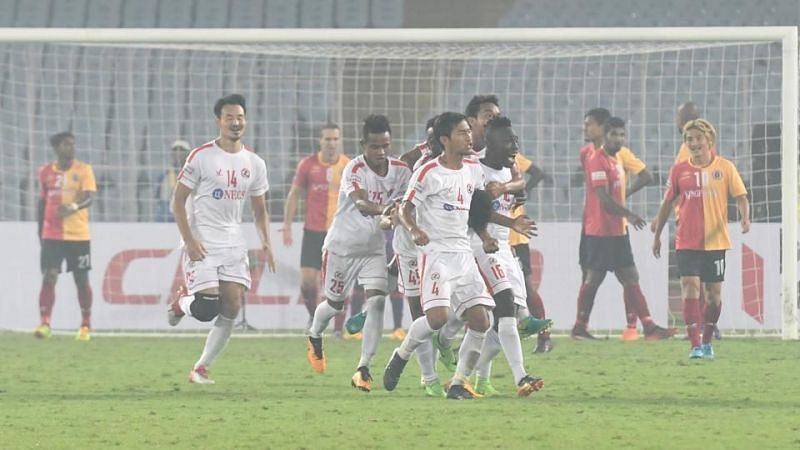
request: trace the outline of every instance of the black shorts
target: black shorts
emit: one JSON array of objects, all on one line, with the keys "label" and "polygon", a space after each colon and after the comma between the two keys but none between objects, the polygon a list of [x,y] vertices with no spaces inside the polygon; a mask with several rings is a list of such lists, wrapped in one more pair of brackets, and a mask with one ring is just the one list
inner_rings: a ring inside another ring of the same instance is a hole
[{"label": "black shorts", "polygon": [[599,271],[616,271],[616,270],[634,266],[634,261],[630,244],[629,234],[621,236],[593,236],[587,235],[584,239],[585,263],[584,268]]},{"label": "black shorts", "polygon": [[40,266],[43,273],[48,269],[57,269],[61,273],[62,263],[66,258],[68,272],[81,271],[87,271],[91,269],[90,241],[42,240],[41,245]]},{"label": "black shorts", "polygon": [[532,272],[530,256],[529,244],[524,244],[513,245],[513,249],[517,258],[518,258],[522,269],[523,274],[526,276],[530,275]]},{"label": "black shorts", "polygon": [[580,236],[579,247],[579,264],[581,268],[585,268],[587,260],[585,239],[586,240],[585,230],[582,227]]},{"label": "black shorts", "polygon": [[326,232],[321,232],[306,230],[304,228],[302,243],[300,264],[301,268],[310,268],[320,270],[322,265],[322,248],[326,236]]},{"label": "black shorts", "polygon": [[720,282],[724,281],[726,261],[726,250],[720,250],[702,251],[698,250],[676,250],[678,272],[681,277],[692,276],[699,276],[702,282]]}]

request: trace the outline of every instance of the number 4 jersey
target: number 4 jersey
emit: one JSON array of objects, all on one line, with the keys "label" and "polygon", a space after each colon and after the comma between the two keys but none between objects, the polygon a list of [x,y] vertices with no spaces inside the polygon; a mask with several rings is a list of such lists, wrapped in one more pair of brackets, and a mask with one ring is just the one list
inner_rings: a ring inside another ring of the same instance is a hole
[{"label": "number 4 jersey", "polygon": [[263,196],[269,188],[264,160],[253,152],[243,147],[241,151],[234,153],[226,152],[213,141],[196,148],[190,153],[183,168],[178,177],[178,181],[192,190],[192,210],[189,215],[193,235],[207,248],[245,247],[245,240],[241,229],[242,215],[245,201],[248,197]]}]

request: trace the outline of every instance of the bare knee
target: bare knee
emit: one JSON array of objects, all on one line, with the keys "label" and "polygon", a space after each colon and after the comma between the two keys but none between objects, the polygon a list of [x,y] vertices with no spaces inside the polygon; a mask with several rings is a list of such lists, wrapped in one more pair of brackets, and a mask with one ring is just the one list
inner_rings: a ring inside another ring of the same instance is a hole
[{"label": "bare knee", "polygon": [[465,312],[463,317],[469,329],[479,332],[485,332],[490,328],[491,324],[488,308],[482,305],[478,305],[468,309]]},{"label": "bare knee", "polygon": [[693,276],[689,277],[681,277],[681,282],[682,294],[684,299],[697,299],[700,297],[700,293],[701,285],[699,277]]},{"label": "bare knee", "polygon": [[58,270],[52,269],[47,269],[43,274],[43,284],[49,286],[53,286],[56,284],[59,274]]},{"label": "bare knee", "polygon": [[442,328],[447,322],[448,318],[448,312],[449,308],[443,307],[439,307],[435,308],[432,308],[424,313],[429,325],[433,330],[438,330]]},{"label": "bare knee", "polygon": [[225,282],[220,284],[220,303],[219,314],[232,320],[238,316],[245,290],[244,286],[237,283],[229,283]]}]

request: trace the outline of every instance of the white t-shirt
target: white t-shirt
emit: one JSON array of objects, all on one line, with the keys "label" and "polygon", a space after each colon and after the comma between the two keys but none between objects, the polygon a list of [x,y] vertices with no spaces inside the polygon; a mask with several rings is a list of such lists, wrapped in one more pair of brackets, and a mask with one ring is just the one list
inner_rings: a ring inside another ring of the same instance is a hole
[{"label": "white t-shirt", "polygon": [[188,212],[192,234],[207,248],[245,247],[245,240],[241,229],[242,215],[245,202],[249,197],[263,196],[269,188],[264,160],[253,152],[245,148],[235,153],[226,152],[213,141],[196,148],[190,153],[182,170],[178,177],[178,181],[192,190],[191,211]]},{"label": "white t-shirt", "polygon": [[367,164],[362,154],[349,162],[343,171],[339,192],[337,208],[323,245],[324,249],[343,256],[351,256],[383,253],[385,248],[385,235],[379,225],[380,221],[379,216],[364,216],[359,212],[349,195],[360,188],[366,191],[370,202],[383,206],[389,206],[406,191],[411,174],[407,164],[394,157],[388,157],[388,170],[385,176],[377,175]]},{"label": "white t-shirt", "polygon": [[[503,184],[512,180],[512,174],[509,168],[494,169],[482,163],[479,165],[482,169],[485,177],[485,183],[496,182]],[[511,210],[514,198],[513,194],[505,193],[499,197],[492,200],[492,211],[511,218]],[[500,244],[507,243],[509,239],[510,229],[506,227],[489,222],[487,229],[488,233],[493,237],[498,240]],[[477,242],[478,246],[483,245],[476,234],[473,241],[473,245]]]},{"label": "white t-shirt", "polygon": [[462,169],[456,170],[449,169],[441,165],[438,157],[414,172],[403,201],[411,201],[415,205],[418,226],[428,235],[430,242],[421,248],[424,253],[439,252],[472,252],[468,230],[469,207],[475,189],[483,189],[485,184],[483,171],[475,160],[464,158]]}]

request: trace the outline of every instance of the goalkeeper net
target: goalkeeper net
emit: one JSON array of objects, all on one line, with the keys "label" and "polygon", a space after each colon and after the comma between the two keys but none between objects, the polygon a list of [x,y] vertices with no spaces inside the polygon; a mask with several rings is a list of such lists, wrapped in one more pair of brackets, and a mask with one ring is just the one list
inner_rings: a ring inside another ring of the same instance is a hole
[{"label": "goalkeeper net", "polygon": [[[752,30],[706,34],[681,28],[682,38],[654,39],[652,29],[616,38],[613,30],[586,31],[498,30],[510,38],[494,43],[476,41],[489,30],[462,32],[433,31],[426,43],[422,31],[401,31],[377,44],[364,29],[347,39],[294,39],[290,30],[279,40],[256,39],[252,33],[239,43],[213,42],[200,30],[165,34],[164,43],[142,30],[149,42],[75,42],[75,36],[62,42],[9,43],[0,48],[0,134],[4,146],[0,167],[0,224],[9,249],[0,274],[12,288],[13,303],[5,302],[0,328],[32,328],[38,321],[36,303],[40,281],[35,219],[39,167],[54,159],[48,136],[67,129],[76,135],[78,159],[92,163],[99,187],[91,212],[95,329],[164,329],[163,309],[180,280],[177,228],[168,222],[168,200],[178,166],[170,145],[179,138],[195,147],[217,136],[212,109],[214,101],[226,93],[241,92],[248,100],[248,126],[245,141],[267,161],[271,190],[269,203],[279,273],[267,274],[256,251],[251,259],[254,287],[248,295],[248,321],[259,329],[300,329],[307,317],[299,295],[299,244],[284,247],[277,232],[296,163],[316,150],[319,127],[330,120],[341,125],[345,154],[358,154],[361,119],[372,113],[385,113],[393,123],[393,152],[399,156],[424,138],[424,121],[443,110],[463,111],[473,94],[495,94],[519,135],[522,152],[548,175],[530,195],[526,211],[540,223],[540,237],[533,240],[534,278],[557,329],[571,327],[580,280],[576,254],[585,191],[577,154],[583,143],[582,121],[587,110],[601,106],[627,121],[627,144],[659,182],[629,197],[629,208],[651,220],[659,205],[665,180],[681,142],[675,119],[677,105],[692,100],[718,130],[718,152],[736,164],[749,189],[754,226],[749,235],[741,235],[735,221],[730,226],[734,247],[728,254],[720,327],[725,331],[796,336],[796,299],[786,297],[797,280],[795,246],[781,237],[796,236],[795,200],[788,201],[786,183],[796,186],[797,150],[786,144],[787,132],[797,141],[797,50],[786,29]],[[632,231],[632,245],[652,314],[661,324],[680,325],[680,294],[674,267],[650,254],[651,233]],[[600,290],[590,326],[597,331],[622,329],[625,323],[621,288],[610,278]],[[53,327],[75,328],[80,317],[71,280],[59,282]],[[257,249],[252,226],[245,227]],[[526,38],[532,34],[545,37],[539,41]],[[730,219],[738,217],[732,204]]]}]

